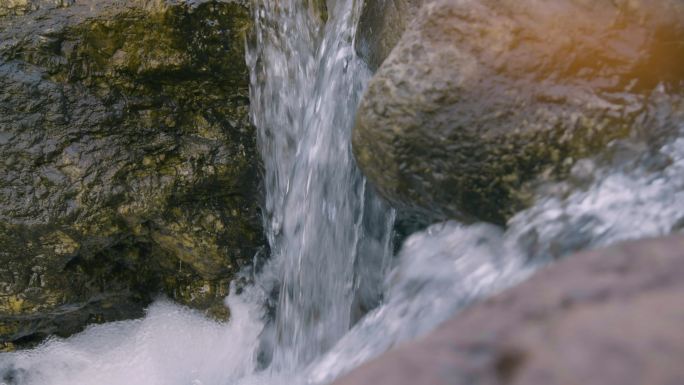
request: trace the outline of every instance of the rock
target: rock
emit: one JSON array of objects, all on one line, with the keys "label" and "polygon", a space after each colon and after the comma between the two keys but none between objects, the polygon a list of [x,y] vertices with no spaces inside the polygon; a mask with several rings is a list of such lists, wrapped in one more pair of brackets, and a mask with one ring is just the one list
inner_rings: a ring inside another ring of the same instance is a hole
[{"label": "rock", "polygon": [[679,235],[661,239],[631,242],[600,251],[586,252],[570,257],[538,273],[528,281],[462,313],[419,341],[406,344],[369,363],[334,383],[338,385],[374,384],[379,385],[427,384],[431,385],[452,384],[488,385],[501,384],[551,385],[580,384],[664,385],[684,383],[684,369],[680,364],[684,358],[684,334],[680,331],[684,315],[684,237]]},{"label": "rock", "polygon": [[75,2],[75,0],[0,0],[0,17],[11,15],[22,15],[40,9],[64,7],[69,6]]},{"label": "rock", "polygon": [[502,223],[530,201],[529,186],[539,179],[561,180],[576,160],[601,152],[613,140],[629,137],[639,140],[663,140],[680,126],[684,116],[684,3],[675,0],[641,1],[602,1],[566,0],[547,2],[535,0],[439,0],[426,3],[371,81],[361,102],[353,135],[353,147],[359,166],[383,195],[398,205],[430,213],[439,218],[476,219]]},{"label": "rock", "polygon": [[244,58],[244,37],[251,24],[250,12],[242,3],[227,1],[80,0],[66,8],[40,7],[23,16],[7,16],[0,24],[0,252],[0,342],[28,343],[50,334],[69,335],[89,323],[136,317],[159,292],[220,318],[228,316],[222,301],[234,272],[249,262],[263,244],[259,207],[259,166],[254,129],[248,119],[248,72]]},{"label": "rock", "polygon": [[357,53],[368,65],[372,71],[376,71],[397,43],[410,22],[415,16],[424,0],[364,0],[355,38],[355,48]]},{"label": "rock", "polygon": [[320,19],[323,25],[327,21],[328,17],[328,11],[327,4],[326,0],[313,0],[310,4],[310,9],[311,7],[313,17]]}]

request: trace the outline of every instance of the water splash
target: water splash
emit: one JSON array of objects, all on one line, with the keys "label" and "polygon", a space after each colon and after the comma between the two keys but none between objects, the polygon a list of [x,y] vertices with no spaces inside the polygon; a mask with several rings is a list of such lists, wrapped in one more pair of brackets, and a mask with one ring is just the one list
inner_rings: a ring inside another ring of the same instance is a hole
[{"label": "water splash", "polygon": [[166,301],[159,301],[150,307],[145,318],[140,320],[117,322],[94,326],[79,334],[68,339],[51,339],[35,350],[0,355],[0,384],[53,385],[84,385],[88,384],[113,385],[215,385],[232,383],[255,371],[256,341],[263,328],[263,311],[260,305],[263,299],[259,290],[252,290],[239,296],[232,294],[228,301],[233,313],[230,322],[226,324],[211,321],[195,312]]},{"label": "water splash", "polygon": [[307,369],[307,382],[313,384],[325,384],[403,341],[419,336],[429,331],[472,302],[522,280],[534,270],[534,265],[529,265],[512,250],[506,249],[502,230],[494,225],[482,224],[466,226],[453,221],[434,225],[406,240],[398,257],[398,263],[386,280],[386,301],[367,316],[332,349]]},{"label": "water splash", "polygon": [[577,251],[610,245],[625,240],[659,236],[681,231],[684,224],[684,125],[672,141],[652,152],[645,144],[626,141],[612,143],[607,152],[614,154],[607,164],[598,159],[585,159],[578,162],[567,182],[553,184],[539,191],[533,206],[517,214],[508,222],[506,230],[487,224],[464,225],[454,222],[437,224],[411,236],[404,244],[398,258],[398,264],[386,280],[386,300],[353,329],[330,351],[307,369],[308,383],[325,384],[403,341],[425,334],[469,304],[520,282],[546,264]]}]

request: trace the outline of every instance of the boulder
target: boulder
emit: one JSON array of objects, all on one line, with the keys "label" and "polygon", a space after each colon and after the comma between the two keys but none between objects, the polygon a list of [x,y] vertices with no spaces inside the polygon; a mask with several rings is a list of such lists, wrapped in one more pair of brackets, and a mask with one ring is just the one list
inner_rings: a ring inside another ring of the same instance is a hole
[{"label": "boulder", "polygon": [[544,1],[536,0],[437,0],[426,3],[372,79],[358,109],[352,144],[359,165],[379,191],[396,205],[442,218],[473,219],[504,223],[514,213],[530,203],[530,186],[540,180],[562,180],[576,161],[603,151],[610,142],[623,138],[646,142],[664,140],[679,128],[684,117],[684,5],[678,0],[593,1],[577,0]]},{"label": "boulder", "polygon": [[259,166],[254,127],[249,123],[248,74],[244,57],[244,38],[252,23],[248,9],[239,1],[211,1],[79,0],[73,3],[31,8],[25,15],[7,15],[0,20],[0,342],[30,343],[50,334],[67,335],[80,330],[85,324],[141,316],[143,307],[160,293],[223,319],[229,314],[222,303],[232,276],[264,246],[259,209]]},{"label": "boulder", "polygon": [[340,379],[333,385],[407,385],[412,384],[439,385],[467,384],[474,385],[559,385],[574,384],[597,385],[667,385],[684,383],[684,335],[681,331],[684,309],[684,236],[678,235],[661,239],[634,241],[603,250],[578,254],[540,271],[527,282],[466,310],[421,340],[403,345]]},{"label": "boulder", "polygon": [[425,0],[364,0],[355,38],[355,49],[357,53],[367,64],[372,71],[376,71],[397,43]]}]

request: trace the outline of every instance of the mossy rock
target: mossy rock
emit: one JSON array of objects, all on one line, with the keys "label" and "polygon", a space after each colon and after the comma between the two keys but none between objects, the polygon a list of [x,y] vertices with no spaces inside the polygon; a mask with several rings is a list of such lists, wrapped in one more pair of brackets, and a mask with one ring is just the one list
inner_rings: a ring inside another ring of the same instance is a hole
[{"label": "mossy rock", "polygon": [[530,203],[530,186],[540,181],[563,179],[576,160],[602,152],[611,141],[626,138],[642,141],[661,141],[678,131],[684,119],[684,4],[676,0],[640,1],[603,1],[564,0],[544,3],[532,0],[437,0],[426,3],[372,79],[359,107],[352,147],[361,168],[383,195],[400,207],[440,218],[489,221],[503,224],[514,213]]},{"label": "mossy rock", "polygon": [[264,246],[259,209],[259,166],[254,127],[249,123],[248,72],[244,57],[244,42],[252,21],[244,3],[227,1],[127,1],[83,0],[66,7],[37,7],[26,14],[9,16],[0,23],[0,267],[0,342],[33,342],[49,334],[68,335],[91,323],[141,316],[143,309],[159,292],[224,319],[228,314],[222,303],[232,276]]},{"label": "mossy rock", "polygon": [[70,6],[72,4],[77,0],[0,0],[0,17],[22,15],[41,9],[50,9]]}]

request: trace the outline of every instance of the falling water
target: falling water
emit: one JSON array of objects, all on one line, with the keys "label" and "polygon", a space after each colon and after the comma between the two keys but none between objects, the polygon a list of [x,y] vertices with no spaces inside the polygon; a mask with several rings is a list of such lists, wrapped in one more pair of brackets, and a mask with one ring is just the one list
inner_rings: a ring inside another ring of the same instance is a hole
[{"label": "falling water", "polygon": [[[381,277],[388,256],[392,214],[373,197],[351,156],[350,138],[354,115],[363,86],[370,75],[355,54],[352,45],[360,1],[337,1],[330,10],[331,21],[323,27],[312,4],[307,7],[299,0],[255,0],[252,4],[256,22],[254,45],[249,47],[248,64],[253,69],[251,79],[252,118],[259,131],[259,142],[265,167],[266,227],[280,282],[279,299],[277,308],[274,365],[280,368],[292,368],[309,361],[331,347],[350,327],[354,317],[354,309],[374,302],[372,295],[381,291],[372,285],[379,279],[367,281],[362,278]],[[363,271],[354,271],[359,264],[363,264]]]},{"label": "falling water", "polygon": [[248,60],[251,70],[252,119],[257,127],[265,171],[265,228],[273,256],[256,271],[245,271],[250,284],[238,290],[233,287],[227,300],[232,316],[227,325],[210,321],[192,311],[162,300],[149,308],[144,319],[93,326],[70,339],[52,339],[36,349],[0,355],[0,384],[17,385],[270,385],[325,384],[402,341],[424,334],[469,304],[523,280],[542,265],[580,249],[607,245],[621,240],[666,234],[680,230],[684,221],[684,125],[667,144],[652,149],[639,142],[615,142],[611,146],[612,159],[587,159],[577,162],[568,181],[540,188],[534,204],[511,219],[505,229],[489,224],[438,223],[407,238],[397,256],[390,256],[393,213],[372,191],[357,170],[350,154],[350,132],[356,105],[370,73],[354,55],[353,44],[359,3],[352,0],[329,1],[329,20],[323,23],[315,4],[294,0],[254,0],[252,6],[256,27],[248,46]]}]

